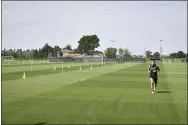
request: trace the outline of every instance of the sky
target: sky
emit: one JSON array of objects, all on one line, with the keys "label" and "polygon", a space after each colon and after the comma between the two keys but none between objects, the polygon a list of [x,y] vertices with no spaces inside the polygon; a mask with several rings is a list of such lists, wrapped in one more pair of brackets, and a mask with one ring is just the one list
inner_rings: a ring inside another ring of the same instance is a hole
[{"label": "sky", "polygon": [[[103,52],[107,47],[128,48],[133,54],[143,54],[144,50],[150,50],[154,53],[160,51],[160,40],[162,40],[163,54],[167,54],[181,50],[187,53],[187,1],[115,1],[2,1],[2,48],[11,49],[16,49],[20,48],[25,49],[37,49],[42,47],[46,43],[52,46],[58,45],[63,48],[67,44],[71,44],[73,48],[77,48],[78,42],[83,35],[89,35],[96,34],[100,40],[100,47],[96,49]],[[112,44],[111,40],[115,40],[114,44]]]}]

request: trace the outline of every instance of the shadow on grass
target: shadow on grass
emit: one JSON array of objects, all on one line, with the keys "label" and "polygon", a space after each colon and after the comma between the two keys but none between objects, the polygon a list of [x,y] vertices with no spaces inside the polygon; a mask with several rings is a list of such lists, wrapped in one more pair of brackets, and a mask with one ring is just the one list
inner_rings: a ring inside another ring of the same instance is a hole
[{"label": "shadow on grass", "polygon": [[157,93],[172,93],[172,91],[168,90],[164,90],[160,91],[157,91]]},{"label": "shadow on grass", "polygon": [[47,122],[43,122],[43,123],[32,124],[35,125],[42,125],[47,124]]}]

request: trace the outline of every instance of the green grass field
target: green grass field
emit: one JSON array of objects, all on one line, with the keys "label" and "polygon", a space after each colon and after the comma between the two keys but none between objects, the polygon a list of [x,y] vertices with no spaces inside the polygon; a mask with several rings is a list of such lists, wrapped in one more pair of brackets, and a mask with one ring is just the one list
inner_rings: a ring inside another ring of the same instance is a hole
[{"label": "green grass field", "polygon": [[[2,124],[37,124],[41,123],[50,124],[64,124],[68,123],[73,124],[109,124],[118,124],[122,123],[127,124],[187,124],[187,63],[167,63],[159,64],[161,71],[159,74],[159,81],[157,91],[158,92],[152,95],[149,82],[149,75],[147,71],[148,64],[144,63],[133,63],[114,65],[110,62],[104,66],[94,63],[86,65],[82,63],[65,63],[63,66],[64,68],[62,73],[62,64],[56,63],[34,63],[32,67],[32,73],[30,63],[18,64],[12,62],[8,64],[3,63],[2,68]],[[26,72],[26,79],[22,79],[23,73]],[[82,70],[80,71],[79,69],[81,64]],[[56,71],[52,68],[56,66]],[[67,68],[69,64],[71,68]],[[91,69],[91,64],[93,68]]]}]

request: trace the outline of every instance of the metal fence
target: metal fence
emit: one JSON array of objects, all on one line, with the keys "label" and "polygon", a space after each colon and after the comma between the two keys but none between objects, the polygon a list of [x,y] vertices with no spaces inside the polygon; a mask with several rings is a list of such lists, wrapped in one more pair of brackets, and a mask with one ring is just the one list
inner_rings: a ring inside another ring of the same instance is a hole
[{"label": "metal fence", "polygon": [[104,58],[104,61],[107,62],[116,62],[120,63],[131,62],[143,62],[144,63],[145,62],[145,58]]},{"label": "metal fence", "polygon": [[83,57],[76,58],[66,57],[57,57],[59,58],[53,57],[49,57],[48,60],[50,62],[116,62],[120,63],[131,62],[139,62],[143,63],[145,62],[145,58],[109,58],[93,56],[94,57],[90,56],[87,56]]},{"label": "metal fence", "polygon": [[169,58],[163,58],[163,62],[188,62],[188,58],[173,58],[175,59]]}]

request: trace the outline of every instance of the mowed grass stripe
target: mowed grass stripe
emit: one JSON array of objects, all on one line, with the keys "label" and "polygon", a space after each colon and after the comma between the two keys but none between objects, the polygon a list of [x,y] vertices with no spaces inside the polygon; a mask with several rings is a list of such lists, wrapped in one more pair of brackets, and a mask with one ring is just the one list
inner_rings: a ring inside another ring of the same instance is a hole
[{"label": "mowed grass stripe", "polygon": [[[158,124],[186,124],[187,118],[178,113],[179,110],[185,113],[184,108],[185,100],[181,101],[178,103],[173,101],[172,97],[172,93],[178,92],[173,90],[173,91],[169,88],[167,84],[171,84],[166,80],[166,78],[163,67],[161,70],[162,74],[159,74],[159,82],[158,91],[164,92],[166,93],[158,93],[154,95],[149,94],[151,93],[147,69],[145,72],[141,71],[146,75],[141,77],[136,77],[135,78],[133,74],[131,78],[137,80],[137,83],[129,84],[130,80],[130,76],[126,75],[133,70],[136,70],[137,68],[144,69],[149,66],[145,64],[137,65],[132,68],[126,68],[112,73],[108,73],[97,77],[92,77],[83,81],[78,82],[75,84],[70,84],[54,91],[48,92],[22,100],[6,104],[7,105],[3,104],[2,117],[4,123],[20,123],[18,124],[25,123],[35,124],[45,122],[49,124],[64,124],[68,123],[72,124],[74,123],[78,124],[89,123],[98,124],[96,123],[104,124],[108,123],[115,124],[121,123],[128,124]],[[113,76],[117,76],[117,82],[110,78]],[[104,80],[100,79],[105,78],[108,83],[104,83]],[[120,79],[125,82],[120,83]],[[118,87],[107,87],[110,86],[116,86]],[[179,105],[178,109],[175,105]],[[93,75],[98,72],[93,73],[92,71]],[[103,82],[105,85],[102,86]],[[120,84],[124,84],[123,86]]]},{"label": "mowed grass stripe", "polygon": [[[11,63],[13,64],[3,64],[2,62],[2,67],[5,67],[3,68],[8,67],[20,67],[27,66],[31,66],[31,63],[34,67],[34,65],[36,66],[40,65],[38,66],[42,65],[44,66],[47,65],[51,65],[62,64],[62,62],[40,62],[33,61],[33,63],[28,61],[29,62],[23,62],[23,65],[22,62],[18,64],[18,63],[14,61],[14,62]],[[82,62],[84,61],[80,62],[63,62],[65,65],[69,65],[67,64],[72,65],[76,65],[74,64],[83,65],[85,63],[86,65],[86,62]],[[87,62],[87,64],[100,64],[103,62]],[[112,64],[112,62],[104,62],[107,64],[108,63]],[[123,63],[122,61],[121,63]]]},{"label": "mowed grass stripe", "polygon": [[[2,64],[2,67],[20,67],[27,66],[31,66],[31,63],[34,67],[34,64],[36,66],[40,65],[38,66],[43,65],[43,66],[47,65],[51,65],[60,64],[61,66],[62,62],[43,62],[37,63],[35,61],[32,63],[33,62],[29,62],[25,64],[19,63],[21,64],[14,64],[16,63],[10,64]],[[77,64],[82,65],[85,63],[83,62],[74,62],[76,63],[72,62],[63,62],[65,65],[68,64],[74,65]],[[101,62],[88,62],[88,64],[101,64]]]},{"label": "mowed grass stripe", "polygon": [[2,101],[3,103],[7,103],[16,101],[24,99],[29,98],[32,96],[51,91],[56,90],[65,85],[72,84],[81,81],[86,80],[89,78],[95,77],[106,73],[113,72],[122,68],[130,67],[138,64],[125,64],[127,65],[108,66],[98,67],[91,69],[86,69],[81,71],[77,70],[70,72],[59,73],[53,74],[44,75],[33,77],[32,78],[23,80],[23,79],[14,80],[4,81],[2,83],[2,96],[3,94]]},{"label": "mowed grass stripe", "polygon": [[[28,71],[27,69],[27,71],[12,72],[6,73],[2,73],[2,81],[12,80],[21,79],[22,79],[23,75],[24,72],[26,73],[26,77],[28,78],[32,78],[32,77],[44,75],[58,73],[62,72],[62,67],[60,68],[59,66],[58,69],[57,67],[55,71],[53,68],[52,68],[37,70]],[[72,66],[69,68],[68,69],[68,65],[65,67],[63,67],[63,72],[66,72],[78,70],[80,69],[80,66]],[[81,70],[88,69],[90,69],[91,67],[91,65],[82,65],[81,68]],[[99,67],[104,66],[100,64],[99,65],[97,64],[93,64],[92,67],[93,68]],[[105,65],[106,66],[111,65],[113,64],[108,63],[106,64]]]},{"label": "mowed grass stripe", "polygon": [[[23,62],[23,65],[22,62],[17,63],[19,62],[14,62],[9,64],[3,64],[2,62],[2,67],[18,67],[25,66],[29,66],[33,63],[31,62]],[[37,64],[34,60],[33,65],[51,65],[56,64],[58,63],[52,62],[37,62]]]},{"label": "mowed grass stripe", "polygon": [[[73,75],[73,79],[78,75],[78,78],[83,78],[87,79],[89,75],[90,76],[94,77],[100,75],[102,73],[106,73],[110,72],[126,67],[137,65],[138,64],[129,64],[125,65],[121,65],[115,66],[106,67],[108,66],[101,68],[96,68],[92,70],[89,71],[91,72],[84,72],[78,71],[79,74],[76,75],[75,74],[71,74]],[[12,96],[16,96],[16,95],[12,93],[14,95],[11,95],[7,93],[6,94],[7,90],[4,90],[8,87],[2,87],[4,88],[3,92],[4,94],[2,95],[9,95],[9,98],[15,101],[8,101],[10,103],[3,103],[4,105],[3,107],[8,110],[3,110],[7,112],[9,111],[13,111],[11,114],[14,115],[15,111],[15,109],[19,108],[17,104],[23,104],[25,103],[25,106],[21,109],[25,110],[24,108],[27,104],[24,102],[26,102],[32,98],[33,98],[32,96],[28,98],[24,99],[20,101],[19,100],[15,100],[15,97]],[[12,121],[12,122],[8,120],[5,120],[8,118],[6,117],[7,115],[8,114],[4,115],[4,118],[7,118],[2,121],[5,121],[5,123],[21,123],[18,118],[17,121]],[[26,90],[27,88],[30,89],[32,90],[34,88],[30,86],[32,84],[27,84],[27,87],[24,91],[25,91],[25,94],[22,93],[21,95],[26,95],[27,98],[27,96],[29,91],[27,90]],[[10,89],[14,91],[14,93],[17,93],[18,96],[20,92],[23,92],[18,90],[16,91],[16,89],[11,89],[10,87]],[[65,76],[65,77],[61,76],[63,77],[61,78],[67,78],[67,80],[71,80],[69,78]],[[37,120],[38,119],[33,119],[33,120],[32,124],[34,122],[35,124],[35,120]],[[60,80],[61,79],[56,79],[58,80],[53,80],[59,82]],[[15,116],[18,116],[17,119],[19,116],[19,114],[24,112],[21,112]],[[38,96],[34,96],[34,97],[38,97],[41,95],[36,95]],[[54,86],[57,86],[57,83],[55,83]],[[8,100],[4,98],[2,99],[7,101]],[[38,86],[39,89],[42,86]],[[9,85],[5,83],[4,85]],[[27,113],[31,112],[29,111],[27,112],[25,113]],[[14,108],[11,110],[11,107]],[[83,77],[79,77],[79,75],[81,76]],[[63,92],[66,92],[66,88],[65,91]],[[6,82],[11,82],[9,81],[8,81]],[[15,87],[17,88],[19,86]],[[41,88],[39,91],[41,90],[42,92]],[[59,91],[57,90],[56,90],[54,91]],[[52,93],[50,92],[49,92],[47,93]],[[31,108],[32,110],[34,109],[32,108]],[[26,114],[25,114],[26,116],[28,115]],[[17,110],[16,112],[18,113]],[[57,77],[59,77],[58,75]],[[8,98],[7,96],[6,98]],[[11,106],[9,105],[13,105]],[[22,120],[24,120],[23,118]],[[28,123],[27,121],[26,123]],[[9,114],[8,115],[9,117]]]},{"label": "mowed grass stripe", "polygon": [[[2,67],[2,73],[8,73],[15,72],[24,71],[22,72],[26,71],[30,71],[31,69],[31,65],[33,70],[51,69],[53,69],[55,65],[56,68],[60,68],[62,67],[62,63],[56,63],[50,64],[46,63],[46,65],[36,65],[34,64],[32,65],[31,64],[27,66],[22,66],[6,67]],[[70,62],[66,63],[63,63],[64,67],[66,67],[71,66],[69,67],[76,66],[81,66],[86,65],[82,62],[83,63],[75,63]],[[101,64],[101,62],[91,62],[87,63],[87,65],[92,65]],[[111,63],[105,63],[108,64],[113,64]]]},{"label": "mowed grass stripe", "polygon": [[[177,91],[172,93],[171,93],[173,102],[181,102],[180,103],[182,102],[183,105],[179,105],[175,103],[174,103],[175,109],[180,109],[176,111],[179,115],[181,121],[183,121],[187,120],[187,103],[185,103],[183,104],[184,101],[188,102],[187,101],[187,76],[181,75],[183,76],[179,76],[178,74],[185,74],[183,73],[187,74],[187,70],[184,69],[187,69],[187,65],[186,65],[183,63],[175,63],[171,65],[168,64],[164,64],[163,67],[165,71],[166,79],[168,82],[169,83],[168,86],[172,91]],[[170,67],[176,67],[176,68],[180,67],[181,70],[177,71],[176,72],[172,71]],[[184,68],[181,67],[185,66],[184,67]],[[176,76],[177,75],[177,78]]]}]

